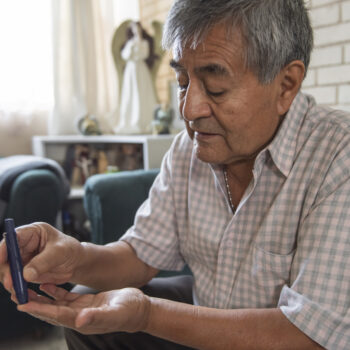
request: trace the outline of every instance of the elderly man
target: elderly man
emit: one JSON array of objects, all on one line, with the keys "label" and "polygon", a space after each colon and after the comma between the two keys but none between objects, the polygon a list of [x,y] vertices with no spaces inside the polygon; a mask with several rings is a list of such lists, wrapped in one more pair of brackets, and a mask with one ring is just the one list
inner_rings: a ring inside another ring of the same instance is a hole
[{"label": "elderly man", "polygon": [[[138,211],[134,225],[118,242],[104,246],[81,243],[44,224],[35,224],[18,229],[20,246],[25,265],[24,275],[27,280],[38,283],[54,300],[30,292],[30,302],[17,308],[50,322],[72,329],[66,332],[70,349],[317,349],[348,349],[350,342],[350,278],[346,266],[350,266],[350,180],[350,118],[344,113],[316,106],[313,99],[299,92],[307,68],[312,47],[312,32],[303,0],[176,0],[169,14],[163,38],[164,47],[173,49],[172,65],[178,81],[180,107],[187,129],[178,135],[163,161],[160,173],[151,189],[149,198]],[[155,279],[141,290],[161,269],[180,270],[187,262],[194,276],[160,281]],[[67,292],[54,285],[68,281],[85,285],[105,292],[83,295]],[[11,292],[12,284],[6,261],[5,247],[3,242],[0,251],[2,281]]]}]

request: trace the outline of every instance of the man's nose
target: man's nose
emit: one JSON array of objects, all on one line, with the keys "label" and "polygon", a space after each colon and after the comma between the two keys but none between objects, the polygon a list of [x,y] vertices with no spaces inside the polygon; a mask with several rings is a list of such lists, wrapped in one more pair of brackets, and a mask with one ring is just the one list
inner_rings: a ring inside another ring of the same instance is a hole
[{"label": "man's nose", "polygon": [[209,98],[206,94],[203,88],[200,84],[191,82],[187,87],[186,93],[184,97],[182,108],[182,115],[186,121],[190,121],[198,119],[198,118],[207,117],[211,115],[211,111],[210,106],[208,99]]}]

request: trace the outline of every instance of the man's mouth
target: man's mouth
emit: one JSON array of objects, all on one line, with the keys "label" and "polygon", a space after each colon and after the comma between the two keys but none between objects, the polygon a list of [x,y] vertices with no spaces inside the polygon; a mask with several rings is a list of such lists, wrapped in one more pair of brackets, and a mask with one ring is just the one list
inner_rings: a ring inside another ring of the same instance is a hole
[{"label": "man's mouth", "polygon": [[206,140],[219,135],[220,134],[210,132],[196,131],[194,131],[194,137],[197,139],[202,140]]},{"label": "man's mouth", "polygon": [[205,132],[199,131],[195,131],[195,133],[203,135],[215,135],[215,133]]}]

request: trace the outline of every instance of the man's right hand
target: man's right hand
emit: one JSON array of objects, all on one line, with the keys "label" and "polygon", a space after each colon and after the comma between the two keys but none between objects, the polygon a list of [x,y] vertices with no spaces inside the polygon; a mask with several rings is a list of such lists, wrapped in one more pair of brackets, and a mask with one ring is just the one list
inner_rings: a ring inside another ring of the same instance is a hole
[{"label": "man's right hand", "polygon": [[[23,274],[26,281],[37,283],[46,283],[61,284],[71,281],[75,272],[82,260],[83,256],[83,247],[78,240],[64,234],[48,224],[44,223],[35,223],[16,228],[18,243],[24,267]],[[7,259],[7,253],[5,239],[0,244],[0,281],[8,291],[12,292],[13,289],[11,276]]]}]

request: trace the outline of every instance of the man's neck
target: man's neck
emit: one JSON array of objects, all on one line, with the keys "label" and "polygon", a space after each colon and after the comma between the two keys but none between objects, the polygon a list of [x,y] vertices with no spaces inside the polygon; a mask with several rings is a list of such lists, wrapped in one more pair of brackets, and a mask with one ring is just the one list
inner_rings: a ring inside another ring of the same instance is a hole
[{"label": "man's neck", "polygon": [[255,158],[249,160],[232,163],[228,165],[225,165],[225,169],[227,174],[227,179],[233,203],[235,207],[237,207],[243,195],[250,183],[252,179],[253,175],[252,171],[254,166]]}]

